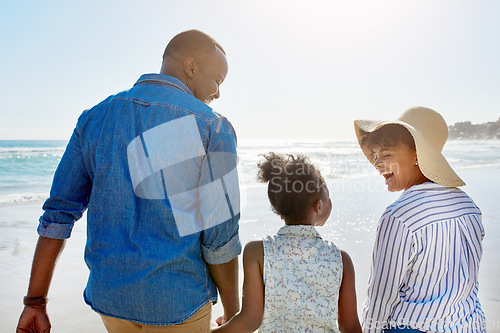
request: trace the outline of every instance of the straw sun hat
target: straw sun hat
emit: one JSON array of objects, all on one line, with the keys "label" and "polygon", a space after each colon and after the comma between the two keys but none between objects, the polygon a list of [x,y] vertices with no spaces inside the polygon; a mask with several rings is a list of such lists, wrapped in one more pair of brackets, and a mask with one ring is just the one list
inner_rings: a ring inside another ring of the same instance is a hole
[{"label": "straw sun hat", "polygon": [[427,178],[436,183],[446,186],[456,187],[465,185],[464,181],[459,177],[451,167],[441,152],[448,137],[448,128],[446,122],[440,114],[431,109],[423,107],[412,107],[404,112],[397,120],[393,121],[359,120],[354,121],[355,130],[357,138],[363,152],[370,162],[374,165],[374,159],[373,152],[369,148],[362,144],[362,140],[366,133],[372,132],[388,124],[398,124],[404,126],[411,134],[415,142],[418,164],[421,171]]}]

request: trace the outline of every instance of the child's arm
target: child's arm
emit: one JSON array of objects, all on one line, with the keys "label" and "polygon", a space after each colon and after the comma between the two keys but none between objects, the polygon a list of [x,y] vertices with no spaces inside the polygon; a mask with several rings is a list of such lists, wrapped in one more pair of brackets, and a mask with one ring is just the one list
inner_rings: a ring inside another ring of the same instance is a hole
[{"label": "child's arm", "polygon": [[226,332],[253,332],[258,329],[261,323],[264,310],[264,295],[263,272],[264,253],[262,241],[253,241],[248,243],[245,247],[243,255],[244,278],[242,300],[242,307],[241,311],[225,324],[213,330],[213,332],[221,333]]},{"label": "child's arm", "polygon": [[224,315],[216,320],[228,319],[235,315],[240,309],[238,285],[238,269],[239,271],[238,257],[237,257],[226,263],[222,264],[207,264],[213,279],[217,287],[224,310]]},{"label": "child's arm", "polygon": [[349,332],[362,332],[361,326],[358,318],[357,311],[355,281],[355,273],[352,261],[349,255],[345,252],[341,251],[343,266],[343,275],[339,294],[338,319],[339,328],[342,333]]}]

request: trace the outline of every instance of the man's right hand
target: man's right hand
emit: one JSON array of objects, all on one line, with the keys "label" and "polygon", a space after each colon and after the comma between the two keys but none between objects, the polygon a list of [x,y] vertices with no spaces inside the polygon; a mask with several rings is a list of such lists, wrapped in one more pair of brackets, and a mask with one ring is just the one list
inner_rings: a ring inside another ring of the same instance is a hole
[{"label": "man's right hand", "polygon": [[[27,298],[33,298],[46,297],[48,293],[49,287],[57,259],[65,244],[65,240],[48,238],[40,236],[36,247],[32,267],[30,281],[27,294]],[[17,328],[16,333],[25,332],[50,333],[51,325],[46,310],[46,305],[25,305],[24,309],[20,317]]]},{"label": "man's right hand", "polygon": [[39,306],[35,307],[29,306],[25,306],[23,311],[20,317],[16,331],[16,333],[27,333],[25,332],[34,333],[49,333],[51,328],[50,320],[46,311],[46,306]]}]

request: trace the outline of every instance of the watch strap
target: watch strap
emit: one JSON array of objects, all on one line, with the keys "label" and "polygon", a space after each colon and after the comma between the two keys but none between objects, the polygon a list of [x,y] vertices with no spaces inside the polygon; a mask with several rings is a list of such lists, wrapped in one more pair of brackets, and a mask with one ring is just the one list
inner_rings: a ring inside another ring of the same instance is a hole
[{"label": "watch strap", "polygon": [[48,298],[46,297],[29,297],[25,296],[23,300],[23,304],[27,306],[39,306],[46,305],[48,301]]}]

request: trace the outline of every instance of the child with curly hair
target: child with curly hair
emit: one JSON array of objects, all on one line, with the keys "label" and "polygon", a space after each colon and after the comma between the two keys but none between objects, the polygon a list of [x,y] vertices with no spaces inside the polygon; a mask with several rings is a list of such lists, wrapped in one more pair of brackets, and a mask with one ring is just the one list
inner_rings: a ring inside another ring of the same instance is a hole
[{"label": "child with curly hair", "polygon": [[212,331],[217,333],[232,332],[253,332],[260,326],[259,332],[362,332],[357,313],[353,263],[347,253],[338,249],[335,244],[322,238],[314,226],[323,226],[330,214],[332,207],[327,186],[319,171],[305,156],[279,155],[272,152],[264,155],[264,160],[259,163],[258,181],[268,184],[268,195],[273,211],[283,219],[286,224],[274,235],[265,236],[262,240],[249,242],[245,247],[243,257],[244,279],[241,311],[225,324]]}]

